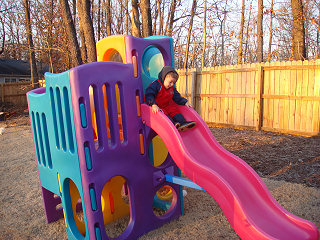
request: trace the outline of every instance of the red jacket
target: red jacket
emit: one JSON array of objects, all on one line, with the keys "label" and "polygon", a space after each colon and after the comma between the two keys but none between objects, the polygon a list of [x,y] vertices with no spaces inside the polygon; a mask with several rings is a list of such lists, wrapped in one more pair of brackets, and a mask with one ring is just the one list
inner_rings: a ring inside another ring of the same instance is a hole
[{"label": "red jacket", "polygon": [[177,109],[176,105],[184,105],[187,101],[187,99],[183,98],[180,94],[176,89],[175,86],[166,89],[163,84],[159,79],[157,79],[150,84],[146,90],[145,95],[145,101],[150,107],[154,104],[158,105],[164,112],[165,114],[170,116],[171,117],[179,113],[178,109]]}]

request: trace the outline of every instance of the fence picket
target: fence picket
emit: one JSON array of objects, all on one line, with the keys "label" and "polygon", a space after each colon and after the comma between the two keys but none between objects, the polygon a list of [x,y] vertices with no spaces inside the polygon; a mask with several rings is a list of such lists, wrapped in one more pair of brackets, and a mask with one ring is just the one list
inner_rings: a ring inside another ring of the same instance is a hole
[{"label": "fence picket", "polygon": [[[295,122],[296,104],[296,100],[290,100],[289,107],[289,124],[288,129],[294,131],[295,129]],[[290,71],[290,86],[289,95],[292,96],[296,96],[297,82],[297,69],[296,71],[295,69]],[[290,63],[293,65],[295,65],[297,64],[295,61]]]},{"label": "fence picket", "polygon": [[[320,116],[320,101],[318,100],[319,101],[314,101],[313,107],[313,111],[312,128],[312,132],[317,132],[319,136],[320,134],[320,120],[319,122]],[[320,68],[316,68],[315,70],[314,81],[315,81],[314,88],[314,96],[320,97]],[[316,67],[318,64],[320,67],[320,59],[317,59],[315,63],[316,63]]]},{"label": "fence picket", "polygon": [[[315,73],[315,69],[313,68],[309,68],[308,75],[308,82],[307,95],[311,97],[314,97],[315,77],[314,79]],[[306,122],[307,120],[306,131],[308,132],[312,131],[312,124],[308,124],[313,122],[313,101],[307,101],[307,111]],[[308,63],[310,64],[308,65],[314,65],[314,61],[312,61]],[[320,81],[320,79],[317,80]]]},{"label": "fence picket", "polygon": [[[306,131],[307,129],[307,121],[306,121],[308,113],[307,112],[307,101],[302,99],[301,102],[301,117],[301,129],[302,131]],[[307,69],[303,69],[302,81],[301,94],[303,96],[308,96],[309,75],[308,73],[310,71]],[[308,65],[309,63],[309,61],[303,61],[303,65]]]}]

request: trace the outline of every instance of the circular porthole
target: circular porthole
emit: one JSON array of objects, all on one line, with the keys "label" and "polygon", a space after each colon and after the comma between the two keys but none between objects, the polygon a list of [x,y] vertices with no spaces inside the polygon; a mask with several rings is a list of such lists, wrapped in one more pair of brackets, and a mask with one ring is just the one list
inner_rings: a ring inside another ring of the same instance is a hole
[{"label": "circular porthole", "polygon": [[103,61],[110,61],[123,63],[123,60],[120,54],[117,50],[113,49],[108,49],[105,53],[103,59]]},{"label": "circular porthole", "polygon": [[69,181],[69,185],[71,202],[72,209],[74,221],[77,228],[82,235],[85,236],[86,233],[84,219],[84,215],[83,213],[81,201],[80,194],[77,187],[74,182],[70,179]]},{"label": "circular porthole", "polygon": [[154,197],[153,204],[153,211],[155,216],[160,217],[164,217],[171,212],[171,211],[175,206],[177,202],[177,195],[175,191],[172,187],[168,185],[164,185],[158,189]]},{"label": "circular porthole", "polygon": [[168,156],[168,151],[164,143],[161,138],[157,135],[152,140],[149,146],[149,159],[153,166],[158,167],[159,167],[164,163]]},{"label": "circular porthole", "polygon": [[164,60],[163,56],[161,52],[158,48],[154,46],[149,46],[144,52],[142,56],[141,62],[143,73],[152,81],[158,78],[158,75],[161,70],[164,66]]},{"label": "circular porthole", "polygon": [[112,239],[120,236],[125,230],[129,224],[131,212],[130,211],[130,197],[129,188],[126,179],[121,176],[115,176],[108,181],[104,186],[101,195],[101,204],[106,233],[108,237]]}]

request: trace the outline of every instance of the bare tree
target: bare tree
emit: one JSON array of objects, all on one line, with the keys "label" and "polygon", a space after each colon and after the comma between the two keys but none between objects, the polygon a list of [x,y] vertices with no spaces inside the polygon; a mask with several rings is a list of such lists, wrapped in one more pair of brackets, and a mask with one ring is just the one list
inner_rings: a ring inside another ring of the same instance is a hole
[{"label": "bare tree", "polygon": [[5,31],[5,27],[4,22],[1,16],[0,17],[0,18],[2,26],[2,46],[0,51],[0,55],[4,52],[5,42],[5,36],[6,32]]},{"label": "bare tree", "polygon": [[173,28],[174,17],[175,13],[176,5],[176,0],[172,0],[171,3],[170,12],[169,17],[170,15],[169,19],[168,30],[166,27],[166,34],[167,32],[169,36],[172,36]]},{"label": "bare tree", "polygon": [[129,32],[129,28],[130,16],[128,9],[128,0],[125,0],[125,5],[126,3],[125,7],[126,5],[126,33],[128,36]]},{"label": "bare tree", "polygon": [[107,36],[111,36],[112,34],[111,28],[112,30],[111,24],[112,20],[111,22],[111,9],[110,0],[106,0],[106,24]]},{"label": "bare tree", "polygon": [[80,25],[79,28],[79,32],[81,47],[80,46],[82,61],[83,63],[87,63],[88,61],[87,47],[86,46],[85,33],[83,21],[83,9],[81,0],[77,0],[79,1],[76,1],[76,5],[73,6],[75,12],[78,8],[78,13]]},{"label": "bare tree", "polygon": [[54,13],[54,4],[53,0],[50,0],[49,3],[49,13],[48,17],[49,21],[47,35],[47,40],[48,56],[49,60],[50,72],[53,72],[54,67],[53,66],[53,59],[52,48],[51,50],[53,43],[53,37],[52,35],[53,31]]},{"label": "bare tree", "polygon": [[185,56],[183,68],[186,69],[187,67],[188,58],[189,48],[191,36],[192,29],[193,25],[193,21],[196,9],[196,0],[193,0],[191,14],[189,24],[188,32],[187,43],[185,52]]},{"label": "bare tree", "polygon": [[[245,5],[242,35],[240,37],[241,4],[237,7],[238,0],[215,0],[210,3],[206,0],[206,8],[201,7],[195,11],[193,20],[190,25],[192,1],[188,8],[184,7],[184,2],[180,0],[151,0],[152,26],[153,34],[162,34],[172,36],[175,40],[175,56],[179,65],[182,69],[185,63],[190,67],[210,66],[228,64],[233,64],[237,63],[239,53],[241,62],[253,62],[258,58],[257,45],[258,21],[256,16],[250,14],[249,5],[253,0],[248,1],[244,0]],[[76,0],[68,0],[73,21],[66,22],[61,2],[67,0],[60,0],[59,6],[54,0],[32,0],[30,7],[33,43],[37,62],[42,62],[50,66],[50,71],[60,72],[87,61],[86,47],[93,44],[87,45],[83,23],[77,22],[85,15],[80,13]],[[265,14],[263,18],[264,22],[268,21],[268,28],[262,28],[269,33],[269,39],[264,52],[266,60],[284,60],[293,59],[292,32],[293,27],[292,20],[291,1],[270,1],[263,1]],[[100,38],[113,34],[129,33],[134,35],[134,23],[140,28],[141,14],[138,0],[91,0],[94,16],[94,30],[100,32]],[[7,0],[0,2],[0,50],[4,43],[5,49],[0,57],[26,60],[30,59],[28,50],[25,46],[27,39],[27,34],[24,11],[15,0]],[[319,0],[301,0],[303,4],[303,13],[300,17],[304,20],[306,57],[310,60],[320,56]],[[83,55],[79,54],[80,60],[74,60],[77,56],[77,48],[83,50]],[[69,24],[74,24],[74,35],[70,34],[70,28]],[[240,13],[239,22],[236,22],[236,12]],[[109,9],[108,23],[109,27],[107,27],[107,9]],[[135,16],[136,20],[132,24],[131,17]],[[137,36],[142,37],[139,29]],[[86,0],[77,0],[82,4]],[[242,52],[237,50],[242,46]],[[190,26],[191,33],[187,34]],[[136,15],[133,14],[136,8]]]},{"label": "bare tree", "polygon": [[85,45],[87,50],[87,54],[88,58],[87,57],[87,62],[93,62],[97,61],[96,45],[92,20],[90,14],[90,8],[91,10],[90,4],[90,0],[78,0],[77,3],[78,3],[78,7],[80,24],[81,25],[84,33]]},{"label": "bare tree", "polygon": [[141,25],[140,20],[140,16],[138,6],[138,0],[132,0],[132,22],[131,20],[132,35],[136,37],[141,37],[141,33],[140,26]]},{"label": "bare tree", "polygon": [[293,59],[296,60],[303,60],[306,58],[305,39],[304,17],[303,7],[302,2],[302,0],[291,0],[292,14],[293,18],[292,29],[292,47]]},{"label": "bare tree", "polygon": [[84,32],[83,25],[80,25],[79,29],[79,33],[81,45],[81,55],[83,63],[87,63],[88,61],[87,49],[86,47],[85,40],[85,36]]},{"label": "bare tree", "polygon": [[239,47],[237,56],[238,56],[237,60],[237,64],[241,64],[242,62],[243,48],[242,46],[243,42],[243,38],[244,22],[245,6],[245,0],[242,0],[242,9],[241,22],[240,26],[239,41]]},{"label": "bare tree", "polygon": [[101,30],[101,0],[98,0],[98,8],[97,23],[98,26],[97,27],[97,37],[98,41],[100,40]]},{"label": "bare tree", "polygon": [[[157,6],[158,16],[159,28],[157,34],[158,35],[160,35],[163,27],[163,21],[161,7],[161,3],[160,1],[162,0],[157,0]],[[155,34],[156,32],[156,24],[155,25]],[[156,21],[154,22],[156,23]]]},{"label": "bare tree", "polygon": [[151,15],[150,0],[141,0],[140,5],[141,14],[142,18],[142,33],[143,37],[147,37],[152,35],[152,20]]},{"label": "bare tree", "polygon": [[221,52],[220,57],[221,55],[220,64],[218,65],[224,65],[225,63],[225,35],[226,37],[225,30],[226,32],[225,28],[227,13],[227,0],[225,2],[225,4],[222,13],[223,13],[221,17],[220,12],[220,11],[217,4],[215,4],[215,8],[217,12],[217,19],[219,22],[219,31],[221,38]]},{"label": "bare tree", "polygon": [[[246,31],[246,35],[245,47],[243,57],[244,55],[243,60],[244,64],[246,62],[251,62],[252,58],[252,55],[250,49],[250,36],[251,36],[250,32],[252,32],[252,27],[250,27],[251,20],[252,4],[250,4],[249,12],[248,17]],[[249,58],[249,61],[248,60]]]},{"label": "bare tree", "polygon": [[[258,7],[257,24],[257,53],[256,51],[257,57],[257,62],[263,62],[263,0],[258,0]],[[271,36],[271,33],[270,34]]]},{"label": "bare tree", "polygon": [[273,28],[273,21],[274,11],[273,7],[274,3],[274,0],[271,0],[270,15],[269,33],[269,37],[268,54],[268,59],[269,63],[271,60],[272,54],[271,50],[272,52],[271,46],[272,48],[272,44]]},{"label": "bare tree", "polygon": [[71,55],[72,63],[73,66],[77,66],[82,64],[81,52],[80,51],[79,44],[78,44],[76,32],[69,5],[68,0],[59,0],[60,2],[60,7],[64,23],[66,27],[67,36],[68,40],[68,43]]},{"label": "bare tree", "polygon": [[206,41],[206,37],[207,39],[206,32],[206,26],[207,10],[207,2],[208,1],[204,0],[204,14],[203,31],[203,44],[202,53],[201,68],[204,68],[205,66],[205,57]]},{"label": "bare tree", "polygon": [[319,59],[320,59],[320,1],[318,5],[319,13],[318,18],[318,22],[317,35],[316,40],[317,48],[315,49],[317,49],[316,53],[317,51],[317,55],[316,58]]},{"label": "bare tree", "polygon": [[25,15],[26,25],[28,44],[30,57],[31,75],[31,81],[34,88],[37,88],[38,86],[38,76],[36,62],[34,48],[32,36],[31,26],[30,15],[29,1],[28,0],[24,0],[24,5]]}]

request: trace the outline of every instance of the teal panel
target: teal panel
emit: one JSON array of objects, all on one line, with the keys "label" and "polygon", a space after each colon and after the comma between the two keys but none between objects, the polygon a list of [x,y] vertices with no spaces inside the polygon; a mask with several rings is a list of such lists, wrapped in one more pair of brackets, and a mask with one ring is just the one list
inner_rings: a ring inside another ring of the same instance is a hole
[{"label": "teal panel", "polygon": [[[66,186],[70,179],[74,182],[78,189],[81,198],[84,202],[80,167],[74,121],[71,91],[69,76],[69,71],[57,74],[45,73],[45,79],[46,87],[32,91],[28,93],[28,101],[37,160],[41,186],[56,194],[61,196],[62,204],[66,214],[67,232],[69,239],[75,239],[75,236],[80,236],[74,230],[74,223],[70,198],[69,187],[62,187],[62,194],[59,189],[58,174],[60,179],[61,186]],[[83,202],[83,210],[86,226],[86,231],[88,232],[86,220],[85,207]]]}]

